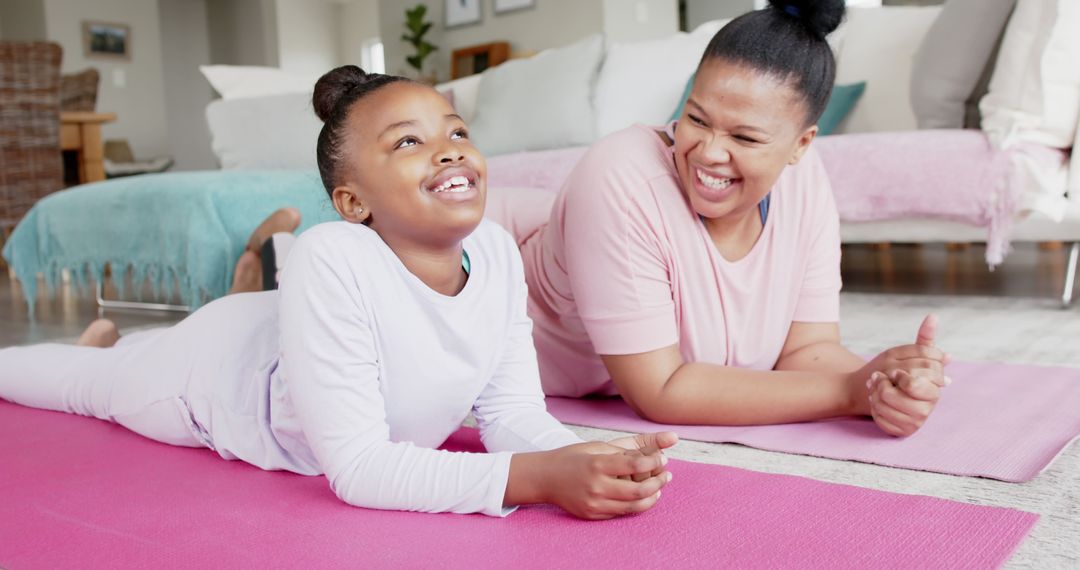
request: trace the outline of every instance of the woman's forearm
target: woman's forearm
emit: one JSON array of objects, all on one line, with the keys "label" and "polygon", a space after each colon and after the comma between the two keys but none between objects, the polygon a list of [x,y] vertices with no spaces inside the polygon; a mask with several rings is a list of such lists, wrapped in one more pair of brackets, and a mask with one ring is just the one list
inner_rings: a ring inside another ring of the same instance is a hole
[{"label": "woman's forearm", "polygon": [[700,363],[689,363],[681,365],[653,398],[645,398],[634,406],[650,420],[670,424],[752,425],[800,422],[861,413],[852,395],[850,374],[846,372],[794,371],[767,371],[751,370]]},{"label": "woman's forearm", "polygon": [[773,369],[778,370],[816,372],[853,372],[861,368],[866,364],[865,360],[852,352],[838,342],[832,341],[822,341],[805,346],[788,354],[781,355]]}]

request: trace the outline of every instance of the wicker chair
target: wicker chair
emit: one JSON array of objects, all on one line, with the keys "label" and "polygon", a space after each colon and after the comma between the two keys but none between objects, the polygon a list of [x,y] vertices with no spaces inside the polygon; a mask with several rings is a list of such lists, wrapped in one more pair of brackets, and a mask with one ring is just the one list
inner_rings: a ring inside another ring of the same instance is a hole
[{"label": "wicker chair", "polygon": [[82,111],[91,112],[95,111],[100,79],[99,72],[92,67],[80,72],[62,75],[60,87],[61,97],[61,110],[66,111]]},{"label": "wicker chair", "polygon": [[59,137],[60,127],[60,68],[62,49],[58,44],[46,42],[0,42],[0,239],[6,237],[28,210],[41,198],[63,188],[63,171]]}]

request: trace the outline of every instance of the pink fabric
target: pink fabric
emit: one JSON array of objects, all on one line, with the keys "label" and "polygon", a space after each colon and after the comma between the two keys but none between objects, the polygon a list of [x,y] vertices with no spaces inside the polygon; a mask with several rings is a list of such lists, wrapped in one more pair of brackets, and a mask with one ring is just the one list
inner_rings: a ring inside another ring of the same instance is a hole
[{"label": "pink fabric", "polygon": [[606,428],[630,432],[675,431],[683,438],[711,442],[731,442],[762,449],[957,475],[986,477],[1011,482],[1025,482],[1042,472],[1080,433],[1080,369],[981,363],[953,363],[947,371],[955,382],[946,388],[936,410],[918,433],[903,440],[883,434],[869,419],[848,418],[812,423],[740,427],[710,426],[665,426],[640,419],[620,400],[574,400],[548,397],[548,411],[565,423]]},{"label": "pink fabric", "polygon": [[[168,447],[99,420],[23,408],[0,401],[0,457],[0,567],[21,569],[50,568],[552,568],[727,567],[870,568],[992,568],[1005,562],[1039,517],[1025,512],[880,491],[726,467],[671,461],[675,481],[664,490],[660,505],[648,513],[607,522],[581,522],[552,507],[526,507],[504,519],[475,515],[438,515],[364,510],[345,505],[333,496],[324,477],[306,477],[283,472],[265,472],[239,462],[224,461],[208,450]],[[464,429],[446,445],[455,450],[480,450],[476,432]]]},{"label": "pink fabric", "polygon": [[1010,152],[1025,152],[1048,164],[1064,160],[1061,152],[1034,144],[1007,151],[993,147],[983,132],[978,130],[926,130],[902,132],[853,134],[820,138],[815,144],[826,166],[843,222],[862,222],[910,218],[924,218],[948,220],[988,229],[986,261],[992,266],[1001,263],[1007,251],[1012,223],[1018,209],[1021,195],[1027,189],[1014,177]]},{"label": "pink fabric", "polygon": [[598,354],[637,354],[678,344],[685,360],[764,370],[773,369],[793,322],[836,322],[838,318],[840,244],[838,219],[824,169],[813,150],[795,167],[786,169],[771,192],[771,203],[764,230],[748,254],[735,262],[723,258],[679,187],[671,150],[651,128],[640,125],[611,135],[593,146],[573,171],[554,204],[549,223],[525,241],[521,249],[529,291],[529,308],[545,394],[560,396],[616,393]]},{"label": "pink fabric", "polygon": [[[1022,152],[1055,169],[1067,158],[1062,152],[1037,145],[1027,145],[1008,152],[992,148],[983,132],[976,130],[930,130],[924,131],[854,134],[821,137],[814,142],[829,175],[841,221],[862,222],[911,218],[949,220],[988,229],[987,261],[994,265],[1000,263],[1007,252],[1009,234],[1021,193],[1028,189],[1012,181],[1009,152]],[[573,167],[585,153],[584,147],[560,150],[500,156],[488,160],[490,187],[528,187],[557,192]]]},{"label": "pink fabric", "polygon": [[539,189],[554,193],[558,192],[576,164],[587,151],[588,147],[574,147],[563,149],[514,153],[487,158],[487,188],[497,189],[502,188],[528,188]]}]

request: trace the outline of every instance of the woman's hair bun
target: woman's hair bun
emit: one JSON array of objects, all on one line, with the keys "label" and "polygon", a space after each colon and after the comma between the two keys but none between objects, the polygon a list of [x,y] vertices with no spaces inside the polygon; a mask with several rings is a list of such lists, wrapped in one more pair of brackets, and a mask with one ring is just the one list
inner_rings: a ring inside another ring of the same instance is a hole
[{"label": "woman's hair bun", "polygon": [[824,38],[839,26],[844,16],[846,4],[845,0],[768,0],[772,8],[800,21],[805,28],[819,38]]},{"label": "woman's hair bun", "polygon": [[312,101],[315,113],[325,124],[331,117],[345,95],[351,90],[361,85],[367,81],[370,75],[356,65],[346,65],[335,68],[323,75],[315,84]]}]

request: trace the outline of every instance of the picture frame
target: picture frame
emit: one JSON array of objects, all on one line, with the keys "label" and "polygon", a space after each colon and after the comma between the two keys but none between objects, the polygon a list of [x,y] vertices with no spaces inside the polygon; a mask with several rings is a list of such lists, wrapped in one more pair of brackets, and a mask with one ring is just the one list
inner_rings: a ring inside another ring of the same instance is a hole
[{"label": "picture frame", "polygon": [[448,29],[476,24],[480,22],[482,18],[482,0],[444,0],[444,27]]},{"label": "picture frame", "polygon": [[126,60],[131,61],[132,40],[131,26],[125,24],[91,21],[82,21],[84,56],[90,58],[100,58]]},{"label": "picture frame", "polygon": [[499,15],[512,12],[534,8],[537,0],[494,0],[494,12]]}]

